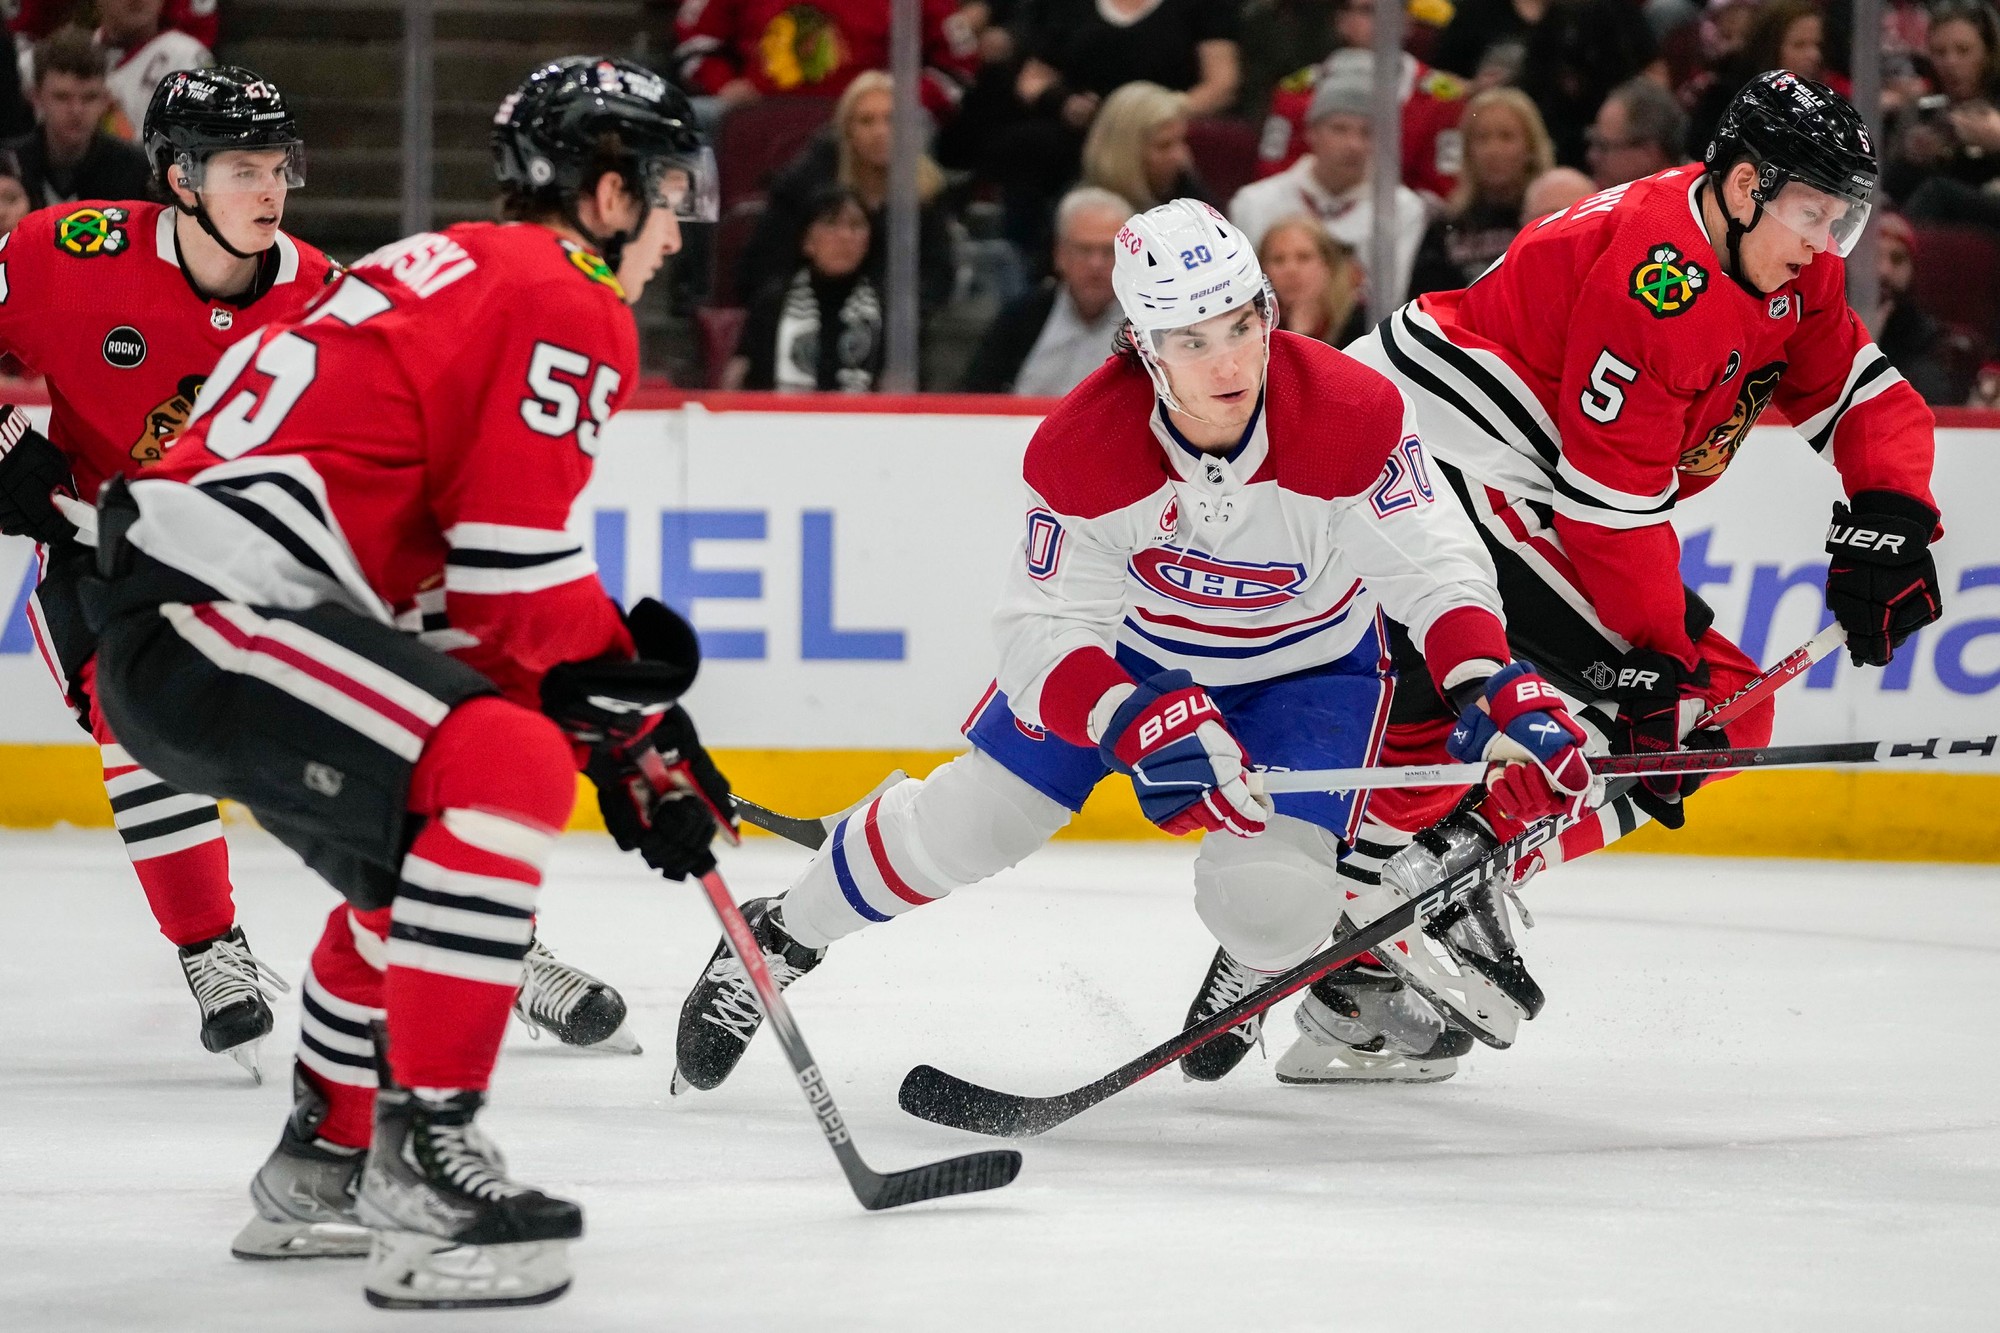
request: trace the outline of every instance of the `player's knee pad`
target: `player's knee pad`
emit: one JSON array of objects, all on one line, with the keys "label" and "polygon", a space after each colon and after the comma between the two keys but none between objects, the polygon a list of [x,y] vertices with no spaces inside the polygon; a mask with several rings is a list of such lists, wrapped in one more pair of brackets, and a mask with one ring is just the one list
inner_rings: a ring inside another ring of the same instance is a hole
[{"label": "player's knee pad", "polygon": [[1238,962],[1262,971],[1283,971],[1306,958],[1331,932],[1340,915],[1344,898],[1336,877],[1340,843],[1330,832],[1295,818],[1275,816],[1260,837],[1246,839],[1212,833],[1204,837],[1194,870],[1196,912],[1218,941]]},{"label": "player's knee pad", "polygon": [[867,924],[882,922],[1012,866],[1045,844],[1072,817],[1068,809],[1026,784],[984,753],[974,750],[948,763],[922,781],[908,780],[853,809],[839,822],[824,848],[785,897],[784,920],[796,939],[819,948]]},{"label": "player's knee pad", "polygon": [[524,823],[548,830],[560,830],[568,821],[575,799],[577,769],[569,742],[549,718],[503,698],[489,695],[470,699],[453,708],[428,741],[411,777],[409,808],[420,813],[485,810],[501,812]]}]

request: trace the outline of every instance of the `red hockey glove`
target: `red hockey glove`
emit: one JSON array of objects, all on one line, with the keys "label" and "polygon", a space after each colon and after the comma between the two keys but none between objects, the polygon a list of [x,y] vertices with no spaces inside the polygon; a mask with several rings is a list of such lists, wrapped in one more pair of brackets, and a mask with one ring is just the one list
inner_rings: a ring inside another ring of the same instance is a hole
[{"label": "red hockey glove", "polygon": [[1519,659],[1485,681],[1477,698],[1465,708],[1446,745],[1453,757],[1462,761],[1507,761],[1489,780],[1484,810],[1507,822],[1525,824],[1554,814],[1580,814],[1591,787],[1591,775],[1581,747],[1586,737],[1557,691],[1527,662]]},{"label": "red hockey glove", "polygon": [[1831,559],[1826,586],[1826,605],[1847,633],[1847,642],[1854,665],[1886,665],[1905,638],[1941,616],[1941,591],[1930,544],[1939,515],[1924,503],[1892,491],[1865,491],[1855,495],[1852,508],[1836,502],[1825,546]]},{"label": "red hockey glove", "polygon": [[1145,680],[1116,710],[1099,745],[1106,764],[1130,775],[1143,813],[1161,829],[1176,836],[1202,829],[1250,837],[1262,832],[1270,813],[1252,794],[1247,783],[1247,757],[1210,696],[1183,670],[1164,672]]},{"label": "red hockey glove", "polygon": [[0,534],[26,536],[38,542],[52,545],[76,537],[76,527],[53,505],[54,494],[75,495],[75,485],[68,462],[62,451],[29,424],[26,414],[12,405],[0,405]]}]

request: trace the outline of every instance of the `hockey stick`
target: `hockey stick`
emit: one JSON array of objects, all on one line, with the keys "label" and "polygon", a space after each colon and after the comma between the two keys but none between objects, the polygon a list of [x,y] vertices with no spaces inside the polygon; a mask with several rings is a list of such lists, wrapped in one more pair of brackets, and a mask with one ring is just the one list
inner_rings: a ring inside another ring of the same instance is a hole
[{"label": "hockey stick", "polygon": [[[1010,1184],[1018,1174],[1023,1160],[1018,1150],[998,1150],[978,1152],[888,1174],[875,1172],[862,1158],[778,986],[771,975],[763,951],[713,862],[699,878],[733,955],[741,965],[813,1111],[820,1128],[860,1204],[871,1212],[942,1197],[992,1190]],[[649,742],[627,752],[656,791],[680,790],[708,805],[708,797],[693,780],[684,761],[671,767]],[[718,817],[720,833],[733,842],[736,830]]]},{"label": "hockey stick", "polygon": [[[1435,913],[1456,894],[1482,883],[1489,874],[1505,871],[1577,821],[1561,816],[1536,823],[1468,867],[1462,868],[1356,933],[1334,944],[1254,992],[1090,1084],[1055,1097],[1025,1097],[984,1088],[925,1064],[910,1070],[899,1090],[899,1104],[909,1113],[940,1124],[1003,1137],[1029,1137],[1046,1131],[1173,1063],[1183,1055],[1386,942]],[[1720,726],[1766,698],[1845,641],[1837,626],[1826,629],[1700,718],[1697,727]]]},{"label": "hockey stick", "polygon": [[814,850],[819,849],[844,817],[863,804],[880,795],[908,777],[901,768],[894,770],[855,804],[831,815],[815,819],[784,815],[737,795],[732,795],[732,801],[740,819],[796,844]]}]

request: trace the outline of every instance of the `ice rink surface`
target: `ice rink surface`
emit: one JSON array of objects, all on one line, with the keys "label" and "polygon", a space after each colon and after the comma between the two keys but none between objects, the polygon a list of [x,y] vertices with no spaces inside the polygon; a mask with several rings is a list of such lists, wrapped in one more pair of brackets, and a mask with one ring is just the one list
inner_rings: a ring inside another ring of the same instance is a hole
[{"label": "ice rink surface", "polygon": [[[262,1089],[196,1044],[192,1002],[110,833],[0,834],[0,902],[8,943],[0,980],[0,1326],[10,1330],[565,1330],[1146,1330],[1987,1329],[2000,1309],[2000,869],[1600,857],[1534,883],[1527,949],[1551,1003],[1511,1052],[1476,1049],[1455,1081],[1421,1088],[1283,1088],[1256,1056],[1218,1086],[1162,1074],[1036,1141],[1017,1184],[1001,1192],[870,1215],[853,1203],[774,1044],[762,1039],[722,1090],[668,1100],[674,1014],[718,934],[696,889],[662,884],[599,838],[566,839],[544,898],[543,936],[560,954],[616,983],[632,1003],[643,1058],[593,1056],[511,1034],[485,1122],[521,1177],[586,1204],[572,1293],[543,1310],[431,1315],[371,1311],[353,1263],[240,1264],[228,1256],[250,1176],[274,1141],[284,1110],[297,998],[282,1005]],[[989,1142],[912,1120],[894,1106],[901,1073],[922,1060],[1011,1090],[1049,1094],[1089,1080],[1177,1029],[1212,948],[1187,902],[1191,845],[1056,845],[1005,878],[845,943],[791,994],[859,1145],[877,1169],[898,1169]],[[260,954],[295,980],[333,897],[272,841],[235,836],[240,916]],[[803,854],[763,840],[724,860],[739,899],[782,887]],[[1288,1001],[1269,1030],[1273,1058],[1293,1036]]]}]

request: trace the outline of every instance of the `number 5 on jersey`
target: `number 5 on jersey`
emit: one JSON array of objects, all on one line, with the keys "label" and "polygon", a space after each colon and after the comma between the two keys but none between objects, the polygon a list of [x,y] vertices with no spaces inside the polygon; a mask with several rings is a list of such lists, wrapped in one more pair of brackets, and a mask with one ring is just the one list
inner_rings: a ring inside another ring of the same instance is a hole
[{"label": "number 5 on jersey", "polygon": [[1590,373],[1589,386],[1582,391],[1580,405],[1585,415],[1602,424],[1611,424],[1617,420],[1625,404],[1624,386],[1637,382],[1638,371],[1620,360],[1607,348],[1601,352]]}]

